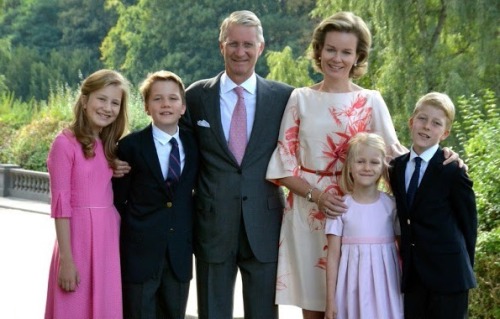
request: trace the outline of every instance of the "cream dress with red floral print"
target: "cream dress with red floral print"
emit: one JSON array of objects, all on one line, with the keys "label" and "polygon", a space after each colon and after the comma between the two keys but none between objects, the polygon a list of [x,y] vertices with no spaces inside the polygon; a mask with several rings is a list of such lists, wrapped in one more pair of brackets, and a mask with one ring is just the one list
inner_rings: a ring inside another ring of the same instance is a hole
[{"label": "cream dress with red floral print", "polygon": [[[271,158],[268,168],[266,178],[272,181],[285,177],[298,176],[306,180],[311,186],[334,194],[339,192],[337,181],[344,163],[349,139],[358,132],[367,131],[379,134],[383,137],[388,147],[388,153],[392,155],[401,154],[406,151],[399,143],[387,106],[378,91],[363,89],[346,93],[331,93],[318,91],[311,88],[299,88],[294,90],[289,100],[282,120],[278,145]],[[309,202],[303,197],[289,192],[281,229],[276,292],[276,304],[296,305],[305,310],[324,311],[326,299],[326,274],[325,270],[327,247],[325,232],[325,217],[318,209],[317,204]],[[334,176],[322,176],[303,171],[301,167],[311,170],[332,171]]]}]

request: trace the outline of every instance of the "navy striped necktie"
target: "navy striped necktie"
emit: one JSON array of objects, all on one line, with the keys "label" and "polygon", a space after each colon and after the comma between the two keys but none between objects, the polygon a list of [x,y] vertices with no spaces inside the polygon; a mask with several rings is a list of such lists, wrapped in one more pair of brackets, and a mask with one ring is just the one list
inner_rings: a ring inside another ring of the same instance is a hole
[{"label": "navy striped necktie", "polygon": [[169,157],[169,162],[167,175],[166,182],[168,191],[170,195],[173,195],[175,187],[180,178],[181,170],[179,149],[177,141],[175,138],[171,138],[169,142],[172,146]]}]

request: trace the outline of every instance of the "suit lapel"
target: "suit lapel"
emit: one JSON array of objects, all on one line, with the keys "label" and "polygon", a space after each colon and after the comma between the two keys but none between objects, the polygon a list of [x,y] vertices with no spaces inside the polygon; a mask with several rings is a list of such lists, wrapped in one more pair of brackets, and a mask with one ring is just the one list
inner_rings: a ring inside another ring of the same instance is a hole
[{"label": "suit lapel", "polygon": [[225,137],[222,125],[220,105],[220,81],[221,73],[211,81],[207,82],[206,87],[205,85],[203,93],[206,95],[202,97],[204,110],[203,111],[205,117],[206,117],[211,129],[213,130],[216,140],[221,146],[221,147],[225,152],[228,157],[232,158],[235,163],[237,163],[236,160],[231,152],[228,147],[228,144]]},{"label": "suit lapel", "polygon": [[152,134],[152,126],[150,125],[142,131],[141,135],[142,145],[143,145],[142,150],[142,156],[144,160],[147,164],[151,170],[158,182],[164,184],[164,180],[155,146],[154,141]]},{"label": "suit lapel", "polygon": [[183,180],[182,176],[188,172],[191,168],[195,159],[193,152],[194,151],[196,146],[193,144],[193,140],[188,137],[185,132],[181,129],[179,132],[179,136],[181,140],[182,143],[185,156],[185,160],[183,169],[181,175],[180,182],[184,181]]},{"label": "suit lapel", "polygon": [[263,138],[262,135],[264,131],[263,129],[268,118],[268,114],[270,109],[268,106],[272,97],[271,88],[269,84],[263,79],[257,75],[256,104],[255,116],[254,121],[244,157],[242,162],[244,162],[248,155],[255,153],[254,150],[260,146],[259,141]]}]

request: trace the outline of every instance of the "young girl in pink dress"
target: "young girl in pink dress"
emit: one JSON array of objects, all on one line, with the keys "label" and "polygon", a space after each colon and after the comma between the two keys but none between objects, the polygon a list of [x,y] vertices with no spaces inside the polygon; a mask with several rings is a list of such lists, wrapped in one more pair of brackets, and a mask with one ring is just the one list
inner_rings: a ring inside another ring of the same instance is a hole
[{"label": "young girl in pink dress", "polygon": [[112,70],[100,70],[90,75],[82,84],[79,96],[74,108],[75,116],[72,124],[55,138],[48,156],[47,164],[50,178],[51,200],[51,215],[55,220],[55,225],[57,238],[50,268],[45,319],[122,319],[121,279],[119,249],[119,233],[120,217],[114,206],[111,179],[116,158],[115,150],[118,139],[123,135],[127,122],[127,107],[128,83],[122,75]]},{"label": "young girl in pink dress", "polygon": [[358,133],[349,142],[347,159],[342,171],[340,186],[345,195],[345,202],[348,207],[347,212],[336,219],[327,219],[325,230],[328,242],[327,273],[327,302],[325,318],[330,319],[370,319],[375,318],[396,319],[403,318],[403,300],[400,291],[400,267],[396,242],[400,234],[394,199],[378,189],[379,181],[387,179],[386,145],[381,137],[372,133]]}]

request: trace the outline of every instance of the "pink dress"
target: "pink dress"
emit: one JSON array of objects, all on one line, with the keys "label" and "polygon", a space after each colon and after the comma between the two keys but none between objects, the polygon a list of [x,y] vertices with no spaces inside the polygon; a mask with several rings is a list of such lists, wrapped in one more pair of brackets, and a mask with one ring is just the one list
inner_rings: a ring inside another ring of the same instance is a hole
[{"label": "pink dress", "polygon": [[403,299],[400,289],[400,282],[401,274],[399,260],[395,242],[395,235],[400,235],[399,223],[397,217],[394,199],[381,191],[379,200],[373,203],[365,204],[358,203],[349,195],[344,198],[349,210],[340,218],[327,220],[325,233],[342,236],[341,256],[339,264],[336,297],[338,311],[336,319],[357,319],[370,318],[403,319]]},{"label": "pink dress", "polygon": [[[268,168],[266,178],[271,180],[292,176],[299,176],[313,186],[331,193],[338,193],[337,177],[340,173],[346,157],[347,145],[350,138],[360,131],[368,131],[379,134],[384,138],[390,154],[404,153],[397,138],[387,106],[378,91],[364,89],[347,93],[335,93],[321,92],[307,87],[295,89],[290,98],[283,116],[277,148],[272,155]],[[280,236],[276,297],[276,304],[294,305],[307,310],[324,311],[326,299],[326,276],[325,267],[326,263],[327,245],[324,229],[326,220],[323,213],[318,211],[317,203],[308,202],[304,197],[290,193],[287,199]],[[309,169],[333,172],[334,176],[322,176],[302,170],[301,166]]]},{"label": "pink dress", "polygon": [[70,218],[70,224],[72,253],[77,270],[80,275],[81,281],[75,292],[65,292],[57,285],[59,258],[59,250],[56,240],[50,269],[45,319],[122,319],[122,305],[121,278],[119,250],[119,229],[120,217],[114,206],[111,180],[112,172],[105,158],[101,141],[97,141],[95,149],[95,158],[85,159],[81,146],[71,132],[65,131],[56,137],[49,153],[47,163],[50,176],[51,198],[51,217],[56,218]]}]

